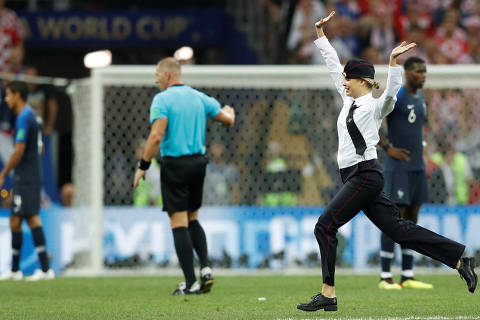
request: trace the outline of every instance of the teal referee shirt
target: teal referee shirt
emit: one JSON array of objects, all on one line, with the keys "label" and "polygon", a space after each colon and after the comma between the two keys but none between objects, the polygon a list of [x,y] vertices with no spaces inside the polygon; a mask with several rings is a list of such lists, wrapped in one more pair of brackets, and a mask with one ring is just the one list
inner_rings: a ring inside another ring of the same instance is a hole
[{"label": "teal referee shirt", "polygon": [[168,124],[161,145],[161,155],[165,156],[178,157],[186,155],[199,154],[205,154],[206,150],[205,145],[206,118],[213,118],[221,111],[221,105],[217,100],[205,94],[186,85],[174,85],[159,93],[154,98],[150,110],[150,123],[153,124],[155,120],[163,118],[168,118]]}]

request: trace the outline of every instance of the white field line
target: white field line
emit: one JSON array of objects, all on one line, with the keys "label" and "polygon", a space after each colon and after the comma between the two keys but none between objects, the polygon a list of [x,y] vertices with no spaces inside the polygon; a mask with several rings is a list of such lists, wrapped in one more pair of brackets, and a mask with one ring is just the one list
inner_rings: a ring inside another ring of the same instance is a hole
[{"label": "white field line", "polygon": [[[353,320],[469,320],[480,319],[480,316],[461,316],[451,317],[439,316],[419,317],[413,316],[411,317],[399,317],[377,318],[370,317],[366,318],[301,318],[301,320],[330,320],[334,319]],[[278,318],[274,320],[295,320],[292,318]]]}]

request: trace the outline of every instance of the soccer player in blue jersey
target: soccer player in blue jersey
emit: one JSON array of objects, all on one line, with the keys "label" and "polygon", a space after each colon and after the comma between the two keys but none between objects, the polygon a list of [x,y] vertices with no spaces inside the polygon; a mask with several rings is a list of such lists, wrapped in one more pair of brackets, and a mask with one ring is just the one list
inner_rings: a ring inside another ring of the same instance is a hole
[{"label": "soccer player in blue jersey", "polygon": [[[229,106],[221,107],[220,103],[215,99],[182,83],[181,76],[181,67],[178,61],[172,58],[165,58],[158,63],[156,73],[156,82],[162,92],[158,93],[154,98],[150,110],[150,122],[152,126],[144,151],[134,178],[134,189],[138,186],[139,180],[143,178],[150,165],[151,160],[161,148],[161,187],[163,203],[163,209],[169,215],[177,256],[185,278],[185,282],[181,282],[176,290],[171,293],[177,295],[204,293],[209,292],[213,283],[212,271],[208,260],[206,236],[204,231],[198,220],[198,211],[202,204],[203,187],[207,161],[205,154],[205,131],[207,118],[211,118],[228,126],[233,126],[235,118],[234,110]],[[193,249],[195,249],[200,262],[200,282],[196,281],[193,260]]]},{"label": "soccer player in blue jersey", "polygon": [[41,189],[41,154],[43,150],[42,135],[42,120],[27,103],[28,88],[24,82],[14,81],[7,84],[5,101],[17,116],[14,135],[15,148],[5,168],[0,173],[0,189],[9,171],[14,170],[14,177],[13,198],[10,219],[10,225],[12,233],[12,269],[0,275],[0,280],[21,280],[24,276],[19,266],[22,243],[22,220],[25,219],[32,233],[35,249],[38,254],[41,270],[36,270],[34,274],[26,279],[32,281],[53,279],[55,276],[53,270],[49,268],[49,263],[47,255],[45,238],[39,214]]},{"label": "soccer player in blue jersey", "polygon": [[[421,58],[411,57],[406,60],[404,64],[406,84],[397,93],[397,101],[393,110],[387,117],[388,137],[382,136],[379,144],[388,154],[385,161],[385,194],[399,207],[401,217],[417,223],[420,206],[428,200],[427,180],[423,155],[423,128],[427,120],[427,112],[425,99],[421,90],[426,79],[426,64]],[[413,250],[402,246],[402,266],[401,279],[399,284],[392,282],[391,263],[394,256],[394,242],[383,232],[381,238],[381,280],[378,286],[380,289],[399,290],[403,288],[432,289],[432,285],[414,279],[413,266]]]}]

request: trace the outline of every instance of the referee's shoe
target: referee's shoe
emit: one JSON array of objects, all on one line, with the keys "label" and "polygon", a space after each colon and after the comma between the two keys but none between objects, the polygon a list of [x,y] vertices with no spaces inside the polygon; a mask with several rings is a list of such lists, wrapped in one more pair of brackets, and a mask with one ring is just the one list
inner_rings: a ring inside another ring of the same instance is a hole
[{"label": "referee's shoe", "polygon": [[200,293],[207,293],[211,291],[211,287],[212,287],[214,283],[214,279],[212,273],[212,269],[209,267],[203,267],[200,272],[201,276],[200,283]]},{"label": "referee's shoe", "polygon": [[318,295],[313,296],[311,301],[307,303],[301,303],[297,305],[297,309],[310,312],[315,311],[322,309],[324,309],[324,311],[337,311],[337,297],[331,298],[326,297],[320,293],[316,294]]},{"label": "referee's shoe", "polygon": [[171,293],[171,295],[182,295],[199,294],[200,292],[200,285],[197,280],[190,286],[192,287],[188,288],[187,289],[185,281],[178,284],[178,288]]},{"label": "referee's shoe", "polygon": [[475,266],[475,261],[473,257],[469,258],[470,257],[463,257],[465,258],[461,258],[461,262],[460,267],[458,270],[460,277],[466,281],[468,288],[468,290],[472,293],[474,293],[477,283],[477,276],[474,270]]}]

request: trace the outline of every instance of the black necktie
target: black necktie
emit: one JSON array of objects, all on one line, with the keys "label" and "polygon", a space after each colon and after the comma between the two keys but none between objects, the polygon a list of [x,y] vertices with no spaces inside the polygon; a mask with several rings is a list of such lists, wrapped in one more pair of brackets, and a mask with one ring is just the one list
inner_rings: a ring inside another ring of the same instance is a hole
[{"label": "black necktie", "polygon": [[366,143],[361,133],[355,123],[353,117],[353,111],[359,107],[355,105],[355,102],[353,102],[346,119],[346,123],[347,129],[354,145],[356,150],[357,155],[363,155],[367,147],[366,148]]}]

